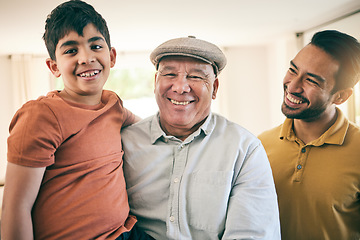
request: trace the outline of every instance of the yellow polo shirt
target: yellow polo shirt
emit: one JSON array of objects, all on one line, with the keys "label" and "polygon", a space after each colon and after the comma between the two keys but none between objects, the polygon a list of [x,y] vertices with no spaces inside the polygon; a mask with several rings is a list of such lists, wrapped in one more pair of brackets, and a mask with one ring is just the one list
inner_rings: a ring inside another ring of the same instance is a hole
[{"label": "yellow polo shirt", "polygon": [[295,136],[293,129],[293,119],[286,119],[282,125],[262,133],[259,137],[265,148],[272,168],[276,188],[278,196],[282,239],[287,240],[319,240],[326,239],[341,240],[360,239],[360,128],[347,120],[338,108],[338,117],[335,123],[319,138],[309,143],[305,144]]}]

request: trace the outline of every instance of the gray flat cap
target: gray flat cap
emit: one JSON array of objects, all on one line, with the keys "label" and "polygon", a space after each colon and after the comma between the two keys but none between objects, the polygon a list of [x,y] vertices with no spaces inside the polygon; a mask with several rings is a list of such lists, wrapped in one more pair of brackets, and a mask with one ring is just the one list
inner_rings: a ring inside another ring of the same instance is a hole
[{"label": "gray flat cap", "polygon": [[215,45],[206,41],[198,39],[192,36],[188,36],[190,37],[172,39],[165,42],[158,46],[150,55],[150,59],[157,69],[159,63],[163,57],[170,56],[184,56],[196,58],[213,65],[214,69],[216,75],[221,72],[224,68],[226,64],[226,58],[223,52]]}]

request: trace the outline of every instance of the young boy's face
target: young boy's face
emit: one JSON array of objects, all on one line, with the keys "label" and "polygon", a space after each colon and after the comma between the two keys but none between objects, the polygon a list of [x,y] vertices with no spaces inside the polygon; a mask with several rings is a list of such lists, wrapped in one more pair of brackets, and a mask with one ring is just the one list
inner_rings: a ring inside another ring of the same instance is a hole
[{"label": "young boy's face", "polygon": [[46,63],[53,74],[57,77],[62,76],[64,83],[64,89],[60,94],[66,99],[71,101],[93,105],[99,103],[101,96],[103,87],[110,73],[110,69],[115,65],[116,57],[116,52],[113,47],[109,52],[109,48],[102,34],[97,30],[93,24],[88,24],[83,30],[83,36],[79,36],[76,31],[71,31],[58,42],[55,52],[56,60],[47,59]]}]

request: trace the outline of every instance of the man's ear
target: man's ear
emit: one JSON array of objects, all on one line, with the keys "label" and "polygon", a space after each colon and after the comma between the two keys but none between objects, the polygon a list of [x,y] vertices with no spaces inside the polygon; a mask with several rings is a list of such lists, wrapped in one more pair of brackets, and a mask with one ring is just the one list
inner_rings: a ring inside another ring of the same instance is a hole
[{"label": "man's ear", "polygon": [[154,94],[156,89],[157,76],[158,72],[155,72],[154,81]]},{"label": "man's ear", "polygon": [[57,65],[56,61],[51,59],[52,58],[47,58],[46,61],[46,65],[47,65],[49,69],[56,78],[57,76],[57,78],[61,76],[61,74],[57,66]]},{"label": "man's ear", "polygon": [[337,105],[339,105],[343,103],[348,100],[348,98],[352,95],[353,91],[353,89],[351,88],[345,88],[347,89],[343,89],[336,92],[333,96],[334,96],[333,103]]},{"label": "man's ear", "polygon": [[212,99],[216,99],[216,97],[219,85],[219,81],[217,77],[214,81],[213,86],[213,88]]},{"label": "man's ear", "polygon": [[114,47],[113,46],[110,50],[110,63],[111,61],[110,66],[111,68],[115,66],[116,60],[116,55],[117,55],[116,51]]}]

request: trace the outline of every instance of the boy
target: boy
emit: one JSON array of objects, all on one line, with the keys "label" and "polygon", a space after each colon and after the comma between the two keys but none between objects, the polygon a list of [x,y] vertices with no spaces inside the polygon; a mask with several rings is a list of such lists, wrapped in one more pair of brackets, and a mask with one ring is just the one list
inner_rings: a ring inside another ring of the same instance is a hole
[{"label": "boy", "polygon": [[102,89],[116,60],[116,50],[111,47],[109,34],[105,20],[88,4],[78,0],[62,3],[53,10],[47,19],[43,38],[50,56],[45,62],[55,77],[62,77],[65,88],[61,91],[54,91],[36,100],[27,102],[15,115],[10,125],[10,135],[8,139],[8,161],[2,220],[2,239],[127,239],[137,219],[130,215],[122,167],[122,152],[120,128],[138,121],[136,116],[122,106],[122,102],[116,94]]}]

